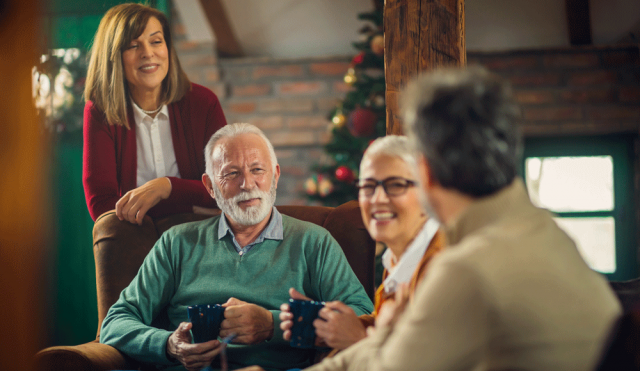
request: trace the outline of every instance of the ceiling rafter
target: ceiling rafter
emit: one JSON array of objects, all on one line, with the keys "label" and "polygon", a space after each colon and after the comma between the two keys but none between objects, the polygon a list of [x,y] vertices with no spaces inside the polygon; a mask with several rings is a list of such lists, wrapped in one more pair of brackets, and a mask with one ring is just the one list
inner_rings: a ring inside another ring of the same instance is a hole
[{"label": "ceiling rafter", "polygon": [[242,57],[244,54],[241,45],[236,37],[229,19],[221,0],[199,0],[205,12],[207,18],[215,34],[216,42],[216,48],[220,57]]},{"label": "ceiling rafter", "polygon": [[565,0],[565,3],[570,44],[573,46],[580,45],[592,45],[592,34],[589,7],[589,0]]}]

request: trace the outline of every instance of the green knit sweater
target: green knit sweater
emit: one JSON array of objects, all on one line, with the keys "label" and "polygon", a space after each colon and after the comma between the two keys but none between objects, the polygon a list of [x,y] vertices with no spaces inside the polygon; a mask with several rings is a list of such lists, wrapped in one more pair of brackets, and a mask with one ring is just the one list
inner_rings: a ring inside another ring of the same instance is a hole
[{"label": "green knit sweater", "polygon": [[[316,225],[283,215],[283,240],[264,240],[242,256],[237,253],[229,234],[218,241],[219,217],[176,226],[163,234],[146,258],[137,275],[109,311],[102,325],[100,342],[113,346],[129,356],[142,362],[183,368],[167,359],[165,351],[167,339],[180,323],[188,321],[187,306],[197,304],[222,304],[232,297],[261,306],[272,312],[274,321],[274,334],[272,340],[256,345],[231,345],[227,351],[230,369],[256,364],[268,369],[286,369],[308,366],[312,352],[291,347],[282,338],[282,332],[279,327],[279,306],[288,301],[288,289],[292,287],[315,300],[331,301],[339,300],[347,304],[359,315],[372,312],[373,305],[348,263],[340,247],[327,230]],[[151,327],[151,323],[165,308],[170,323],[162,328]]]}]

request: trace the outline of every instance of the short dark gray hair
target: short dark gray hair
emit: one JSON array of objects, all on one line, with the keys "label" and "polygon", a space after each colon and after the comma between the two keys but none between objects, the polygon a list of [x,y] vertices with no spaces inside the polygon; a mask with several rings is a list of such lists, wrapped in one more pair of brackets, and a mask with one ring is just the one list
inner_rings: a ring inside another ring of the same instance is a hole
[{"label": "short dark gray hair", "polygon": [[426,158],[435,179],[441,186],[475,197],[479,197],[491,194],[510,184],[517,175],[522,146],[521,132],[516,120],[518,110],[512,100],[510,86],[506,81],[482,67],[440,69],[422,76],[408,86],[402,97],[405,130],[411,138],[415,149]]},{"label": "short dark gray hair", "polygon": [[233,138],[242,134],[249,134],[247,133],[255,134],[262,138],[266,144],[269,150],[272,168],[274,172],[277,165],[277,158],[273,146],[262,130],[255,126],[247,123],[235,123],[223,127],[213,134],[209,140],[205,148],[205,155],[206,173],[213,181],[213,158],[212,158],[215,147],[218,141],[225,138]]}]

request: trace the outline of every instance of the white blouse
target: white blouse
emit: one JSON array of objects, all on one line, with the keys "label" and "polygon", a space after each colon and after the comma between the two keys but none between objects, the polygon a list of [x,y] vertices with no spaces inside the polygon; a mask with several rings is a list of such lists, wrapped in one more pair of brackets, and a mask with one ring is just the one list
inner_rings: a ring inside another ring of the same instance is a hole
[{"label": "white blouse", "polygon": [[414,272],[436,233],[440,225],[435,218],[429,218],[426,222],[418,234],[410,244],[401,257],[399,261],[392,268],[394,256],[390,249],[386,250],[382,257],[383,266],[388,270],[388,277],[383,281],[385,293],[390,293],[395,292],[398,285],[402,283],[406,283],[410,282]]},{"label": "white blouse", "polygon": [[168,108],[165,104],[154,119],[142,111],[136,104],[132,102],[136,131],[137,159],[137,188],[143,185],[147,182],[154,179],[167,176],[180,177],[179,171],[177,165],[169,121]]}]

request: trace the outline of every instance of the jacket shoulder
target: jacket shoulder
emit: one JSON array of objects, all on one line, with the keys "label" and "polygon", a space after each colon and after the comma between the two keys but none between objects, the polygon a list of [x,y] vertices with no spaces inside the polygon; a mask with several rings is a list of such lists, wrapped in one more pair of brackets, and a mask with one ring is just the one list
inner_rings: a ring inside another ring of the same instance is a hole
[{"label": "jacket shoulder", "polygon": [[181,100],[183,103],[187,103],[199,105],[206,104],[218,104],[219,101],[216,95],[208,88],[198,84],[191,83],[191,88],[185,95]]}]

